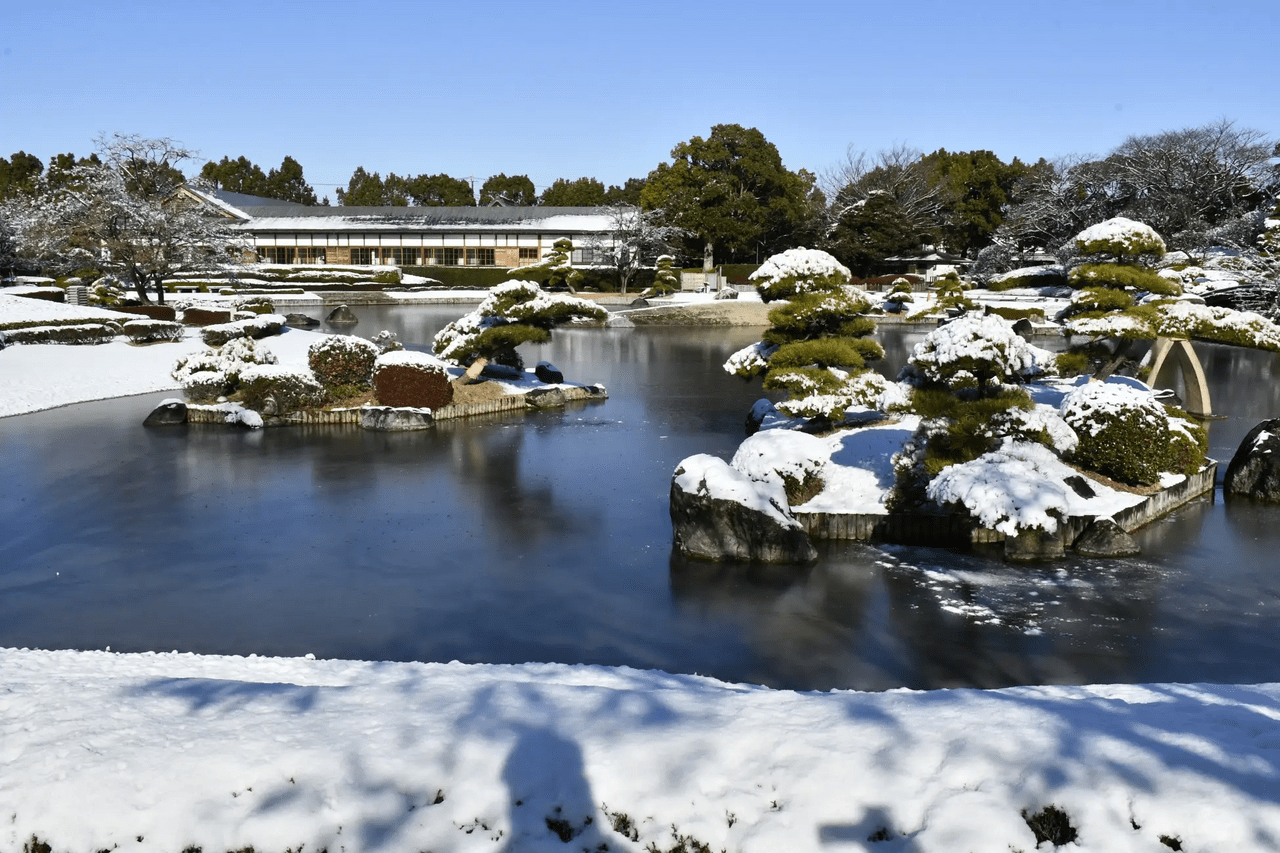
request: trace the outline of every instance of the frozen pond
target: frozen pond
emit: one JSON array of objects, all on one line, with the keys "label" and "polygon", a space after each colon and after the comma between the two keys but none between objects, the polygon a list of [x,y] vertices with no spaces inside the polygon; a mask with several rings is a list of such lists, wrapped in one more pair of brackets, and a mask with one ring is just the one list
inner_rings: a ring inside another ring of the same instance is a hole
[{"label": "frozen pond", "polygon": [[[673,561],[667,504],[670,475],[681,458],[701,451],[728,457],[742,438],[745,413],[761,391],[722,373],[723,358],[759,335],[752,329],[611,329],[564,331],[526,360],[550,359],[573,381],[605,383],[611,398],[554,412],[451,423],[423,433],[379,434],[344,428],[244,431],[202,426],[146,431],[141,419],[164,394],[87,404],[0,420],[0,645],[408,660],[593,663],[670,670],[803,689],[1154,681],[1280,681],[1280,509],[1199,500],[1141,533],[1142,557],[1116,561],[1069,560],[1028,569],[944,551],[838,543],[821,545],[822,560],[809,571],[720,566]],[[1231,416],[1211,426],[1213,453],[1224,465],[1248,428],[1279,411],[1276,355],[1200,344],[1217,410]],[[406,343],[422,342],[467,306],[440,308],[358,308],[360,335],[391,327]],[[882,336],[896,366],[915,338],[887,331]]]}]

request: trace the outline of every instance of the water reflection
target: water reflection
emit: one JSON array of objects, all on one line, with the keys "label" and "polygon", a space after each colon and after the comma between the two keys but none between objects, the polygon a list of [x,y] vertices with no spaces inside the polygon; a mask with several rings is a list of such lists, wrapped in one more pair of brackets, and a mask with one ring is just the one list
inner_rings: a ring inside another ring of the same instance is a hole
[{"label": "water reflection", "polygon": [[[300,428],[250,432],[208,426],[144,431],[140,419],[163,395],[94,403],[0,421],[0,477],[11,496],[0,508],[0,645],[333,656],[355,658],[517,662],[536,660],[632,665],[807,689],[1147,680],[1280,680],[1280,583],[1273,572],[1276,510],[1243,502],[1198,501],[1139,534],[1142,557],[1117,561],[1078,560],[1028,567],[942,550],[822,542],[820,563],[805,570],[691,563],[672,556],[667,504],[671,472],[681,458],[702,451],[728,458],[741,440],[744,416],[761,391],[722,372],[723,358],[759,335],[753,329],[569,329],[526,357],[555,361],[571,380],[606,383],[611,399],[550,412],[447,423],[425,433],[375,434],[352,428]],[[1277,409],[1276,390],[1253,379],[1277,368],[1274,355],[1198,345],[1213,383],[1215,409],[1229,413],[1211,431],[1214,454],[1227,459],[1248,428]],[[416,347],[467,306],[444,309],[357,309],[365,336],[389,327]],[[925,331],[885,332],[888,374]]]}]

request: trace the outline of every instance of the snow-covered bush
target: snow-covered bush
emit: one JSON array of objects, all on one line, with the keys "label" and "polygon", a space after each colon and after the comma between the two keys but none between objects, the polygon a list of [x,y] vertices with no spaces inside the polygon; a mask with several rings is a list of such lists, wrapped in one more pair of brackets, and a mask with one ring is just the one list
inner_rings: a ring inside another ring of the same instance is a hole
[{"label": "snow-covered bush", "polygon": [[682,288],[679,275],[674,268],[674,259],[671,255],[665,254],[659,256],[656,260],[656,267],[653,286],[643,295],[648,296],[658,296],[676,292]]},{"label": "snow-covered bush", "polygon": [[453,390],[448,377],[446,364],[438,358],[425,353],[407,350],[401,350],[385,353],[377,357],[372,378],[376,399],[383,405],[399,407],[411,407],[437,409],[449,404],[453,397]]},{"label": "snow-covered bush", "polygon": [[1165,242],[1155,230],[1146,224],[1123,217],[1116,217],[1083,229],[1075,238],[1075,247],[1079,254],[1094,257],[1109,256],[1123,262],[1136,263],[1143,257],[1157,259],[1166,252]]},{"label": "snow-covered bush", "polygon": [[371,341],[378,349],[380,353],[385,353],[403,350],[403,345],[399,342],[395,333],[389,330],[382,330],[373,337]]},{"label": "snow-covered bush", "polygon": [[999,448],[970,461],[954,465],[941,472],[927,487],[927,496],[938,504],[963,506],[981,525],[1014,536],[1023,530],[1037,528],[1052,533],[1068,512],[1067,493],[1060,481],[1072,473],[1052,451],[1038,444],[1007,441]]},{"label": "snow-covered bush", "polygon": [[343,335],[330,335],[314,342],[308,347],[308,364],[316,379],[325,387],[348,386],[367,387],[371,381],[375,362],[380,354],[378,345],[359,337]]},{"label": "snow-covered bush", "polygon": [[1066,270],[1057,264],[1048,266],[1024,267],[993,275],[987,281],[987,289],[994,291],[1002,291],[1017,288],[1032,288],[1061,286],[1067,283]]},{"label": "snow-covered bush", "polygon": [[1078,444],[1070,456],[1078,464],[1129,485],[1152,485],[1158,482],[1162,472],[1189,474],[1200,468],[1207,443],[1203,428],[1160,403],[1150,390],[1119,382],[1090,382],[1077,387],[1064,397],[1059,410],[1064,420],[1078,435]]},{"label": "snow-covered bush", "polygon": [[733,353],[722,366],[725,371],[731,374],[748,380],[765,372],[768,367],[768,360],[779,347],[762,341],[757,341]]},{"label": "snow-covered bush", "polygon": [[1072,269],[1066,282],[1073,288],[1091,287],[1154,293],[1161,295],[1174,296],[1182,294],[1181,286],[1175,281],[1160,275],[1155,271],[1142,267],[1116,263],[1100,263],[1096,264],[1083,264]]},{"label": "snow-covered bush", "polygon": [[516,368],[523,368],[523,361],[515,347],[525,343],[544,343],[550,340],[552,328],[573,321],[583,320],[602,321],[608,316],[604,310],[584,299],[545,292],[534,282],[513,280],[495,286],[483,302],[473,311],[445,326],[434,338],[433,345],[435,354],[448,361],[464,364],[483,358]]},{"label": "snow-covered bush", "polygon": [[[853,408],[886,411],[907,405],[908,397],[901,387],[872,371],[865,371],[851,377],[838,370],[821,371],[809,371],[783,386],[792,392],[791,399],[776,404],[777,410],[793,417],[813,418],[822,416],[838,422],[848,410]],[[806,395],[801,394],[803,378],[822,380],[814,383],[812,390]]]},{"label": "snow-covered bush", "polygon": [[251,319],[240,320],[229,323],[207,326],[202,329],[201,335],[205,343],[211,346],[220,346],[233,339],[246,337],[257,339],[279,334],[286,321],[284,315],[272,314],[263,314]]},{"label": "snow-covered bush", "polygon": [[827,292],[837,292],[851,280],[850,270],[825,251],[796,248],[769,257],[749,278],[754,283],[763,301],[768,302],[780,299],[788,299],[800,293]]},{"label": "snow-covered bush", "polygon": [[1052,370],[1052,356],[1031,346],[1013,330],[1012,324],[997,315],[966,314],[930,332],[923,341],[915,346],[905,378],[921,378],[927,382],[943,385],[953,390],[974,389],[981,395],[991,394],[1007,381],[1021,381]]},{"label": "snow-covered bush", "polygon": [[170,342],[181,340],[185,332],[184,324],[168,321],[145,319],[125,322],[123,326],[124,333],[133,343]]},{"label": "snow-covered bush", "polygon": [[220,350],[195,354],[179,359],[171,372],[171,376],[182,385],[189,399],[199,402],[213,399],[233,393],[237,388],[242,370],[255,365],[270,365],[278,363],[276,357],[265,345],[256,344],[252,339],[243,338],[229,341]]},{"label": "snow-covered bush", "polygon": [[261,413],[271,415],[281,415],[304,408],[322,405],[325,399],[325,390],[309,373],[273,364],[261,364],[244,368],[240,373],[238,391],[245,406]]}]

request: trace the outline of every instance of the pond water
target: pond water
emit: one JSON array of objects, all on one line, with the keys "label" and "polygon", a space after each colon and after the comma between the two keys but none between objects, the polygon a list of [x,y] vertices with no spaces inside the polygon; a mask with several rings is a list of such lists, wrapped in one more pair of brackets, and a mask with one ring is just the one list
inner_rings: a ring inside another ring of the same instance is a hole
[{"label": "pond water", "polygon": [[[428,661],[589,663],[661,669],[799,689],[982,686],[1042,683],[1177,681],[1250,682],[1280,680],[1280,511],[1220,498],[1195,502],[1139,533],[1142,557],[1111,561],[1073,559],[1027,568],[944,550],[823,542],[819,564],[809,569],[700,564],[672,557],[668,502],[670,475],[681,458],[704,451],[727,458],[743,438],[743,420],[761,390],[723,374],[719,364],[759,329],[654,329],[559,330],[549,345],[526,352],[528,363],[548,358],[572,381],[605,383],[611,399],[551,412],[448,423],[426,432],[381,435],[352,428],[284,428],[253,432],[209,426],[143,430],[141,419],[166,393],[93,403],[0,420],[0,646],[150,650]],[[1212,453],[1225,464],[1249,427],[1280,410],[1276,355],[1200,344],[1217,410],[1230,416],[1211,425]],[[387,328],[417,346],[468,306],[357,308],[363,336]],[[921,333],[882,333],[895,368]]]}]

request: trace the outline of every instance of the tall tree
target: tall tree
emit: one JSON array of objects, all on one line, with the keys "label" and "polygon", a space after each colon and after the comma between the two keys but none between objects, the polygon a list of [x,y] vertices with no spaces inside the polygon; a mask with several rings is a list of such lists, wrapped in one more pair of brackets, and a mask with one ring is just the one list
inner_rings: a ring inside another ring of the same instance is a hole
[{"label": "tall tree", "polygon": [[35,183],[44,170],[44,164],[40,159],[23,151],[18,151],[8,159],[0,157],[0,201],[19,193],[30,194],[34,189]]},{"label": "tall tree", "polygon": [[242,155],[234,160],[226,156],[216,163],[212,161],[206,162],[200,171],[200,176],[218,188],[226,191],[262,197],[268,195],[268,178],[260,167]]},{"label": "tall tree", "polygon": [[173,193],[184,181],[178,165],[193,158],[195,153],[173,140],[116,134],[97,138],[99,162],[80,161],[60,185],[42,178],[33,195],[20,197],[17,204],[6,204],[5,216],[16,229],[18,245],[26,256],[36,261],[69,267],[87,262],[132,283],[142,301],[149,301],[149,289],[164,303],[164,279],[185,271],[210,268],[232,260],[243,245],[243,237],[225,217]]},{"label": "tall tree", "polygon": [[421,174],[411,179],[404,179],[404,189],[414,205],[423,206],[471,206],[475,204],[475,199],[470,182],[441,173],[436,175]]},{"label": "tall tree", "polygon": [[487,205],[496,202],[516,206],[527,206],[535,204],[537,199],[535,186],[527,175],[517,175],[507,176],[504,172],[490,177],[483,184],[480,191],[480,204]]},{"label": "tall tree", "polygon": [[938,187],[942,206],[939,233],[946,248],[952,252],[969,255],[991,243],[993,234],[1003,220],[1002,212],[1018,180],[1027,173],[1028,168],[1017,159],[1007,166],[992,152],[984,150],[953,153],[940,149],[922,159],[921,165],[929,181]]},{"label": "tall tree", "polygon": [[358,166],[353,173],[345,191],[339,187],[336,191],[339,206],[408,206],[408,198],[401,185],[401,180],[392,174],[385,183],[377,171],[371,174],[365,171],[362,166]]},{"label": "tall tree", "polygon": [[645,178],[628,178],[622,186],[612,185],[605,191],[605,203],[610,206],[623,205],[629,205],[639,207],[641,203],[641,194],[646,183]]},{"label": "tall tree", "polygon": [[889,192],[879,191],[843,207],[832,227],[824,244],[825,248],[856,275],[862,277],[867,275],[875,263],[888,257],[917,250],[921,243],[930,239],[929,232],[920,230],[920,223],[904,205]]},{"label": "tall tree", "polygon": [[811,221],[813,177],[807,173],[797,174],[786,169],[777,150],[759,130],[734,124],[715,125],[706,139],[697,136],[672,148],[672,163],[661,163],[649,176],[640,198],[644,210],[662,210],[663,221],[688,233],[700,244],[705,269],[712,267],[716,253],[750,259],[758,250],[768,254],[797,240],[795,235]]},{"label": "tall tree", "polygon": [[604,206],[606,189],[599,180],[589,177],[582,177],[574,180],[559,178],[543,191],[538,200],[539,206],[584,207]]},{"label": "tall tree", "polygon": [[267,197],[309,205],[317,205],[317,199],[314,190],[305,180],[302,165],[286,154],[279,169],[271,169],[266,177],[266,189],[265,193]]}]

